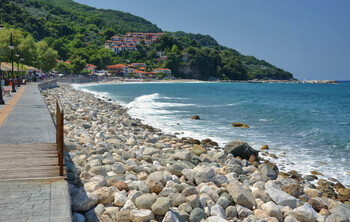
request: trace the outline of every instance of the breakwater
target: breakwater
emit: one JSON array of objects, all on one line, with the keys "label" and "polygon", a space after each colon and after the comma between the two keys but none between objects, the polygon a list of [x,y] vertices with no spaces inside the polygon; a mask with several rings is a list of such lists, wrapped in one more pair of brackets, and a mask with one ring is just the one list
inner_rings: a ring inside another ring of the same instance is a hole
[{"label": "breakwater", "polygon": [[65,157],[73,211],[76,219],[123,221],[202,221],[234,221],[241,220],[256,221],[262,219],[269,221],[292,221],[296,219],[300,221],[339,220],[350,217],[349,202],[349,190],[337,181],[317,180],[317,173],[303,177],[297,171],[281,172],[273,162],[265,160],[262,154],[269,155],[269,150],[265,146],[260,154],[245,142],[233,141],[220,148],[214,141],[189,138],[180,139],[170,134],[166,134],[129,116],[126,109],[111,101],[96,98],[91,94],[75,90],[69,87],[61,87],[44,91],[43,94],[50,110],[54,114],[54,97],[59,96],[65,108],[65,148],[67,153]]}]

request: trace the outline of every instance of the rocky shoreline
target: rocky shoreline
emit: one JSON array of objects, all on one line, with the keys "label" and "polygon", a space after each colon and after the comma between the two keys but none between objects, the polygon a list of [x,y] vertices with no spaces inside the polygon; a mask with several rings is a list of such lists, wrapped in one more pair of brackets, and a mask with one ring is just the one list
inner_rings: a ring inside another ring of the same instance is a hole
[{"label": "rocky shoreline", "polygon": [[55,88],[41,91],[52,115],[56,115],[55,96],[59,97],[64,107],[65,115],[65,162],[70,191],[74,221],[138,221],[189,221],[193,222],[250,221],[327,221],[331,222],[350,221],[350,190],[334,179],[319,180],[315,186],[311,181],[317,179],[317,175],[307,175],[303,177],[295,171],[287,172],[279,172],[278,167],[262,157],[268,154],[268,146],[263,146],[259,153],[243,141],[232,141],[222,148],[209,139],[200,141],[192,138],[179,139],[173,135],[168,135],[150,126],[142,124],[140,120],[133,119],[127,114],[127,110],[113,102],[96,98],[91,94],[76,90],[65,85]]}]

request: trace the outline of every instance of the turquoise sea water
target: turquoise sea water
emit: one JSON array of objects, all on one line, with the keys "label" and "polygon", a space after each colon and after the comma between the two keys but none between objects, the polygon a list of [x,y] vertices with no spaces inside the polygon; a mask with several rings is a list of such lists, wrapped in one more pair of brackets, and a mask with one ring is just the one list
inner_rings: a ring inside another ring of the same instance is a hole
[{"label": "turquoise sea water", "polygon": [[[287,171],[293,169],[305,174],[313,170],[321,171],[328,178],[333,177],[345,184],[350,185],[350,126],[350,82],[343,82],[337,85],[315,84],[286,84],[220,83],[141,83],[94,85],[77,85],[76,88],[95,93],[99,96],[108,97],[129,108],[130,115],[158,128],[167,133],[179,132],[181,136],[189,136],[200,139],[211,138],[223,146],[228,142],[235,139],[246,141],[253,147],[259,149],[263,144],[268,144],[272,153],[276,154],[280,158],[271,160],[278,164],[280,169]],[[241,122],[250,125],[251,129],[234,128],[230,125],[234,122]],[[201,120],[191,120],[192,115],[199,115]]]}]

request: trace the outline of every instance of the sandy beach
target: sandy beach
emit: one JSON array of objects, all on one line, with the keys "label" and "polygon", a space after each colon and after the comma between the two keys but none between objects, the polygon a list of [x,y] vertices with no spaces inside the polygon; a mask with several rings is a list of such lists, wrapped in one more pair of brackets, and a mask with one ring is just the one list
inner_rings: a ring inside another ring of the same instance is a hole
[{"label": "sandy beach", "polygon": [[[200,141],[194,138],[179,138],[170,134],[165,134],[149,125],[144,125],[139,119],[132,119],[124,108],[113,101],[108,101],[70,87],[61,85],[60,87],[43,91],[43,95],[50,111],[53,116],[55,112],[54,97],[59,96],[65,109],[65,161],[75,221],[216,221],[347,221],[350,217],[350,190],[335,180],[318,180],[317,174],[302,176],[296,171],[280,172],[276,165],[263,157],[271,154],[267,145],[256,151],[244,141],[232,141],[220,148],[217,143],[208,139]],[[101,82],[98,84],[116,84],[122,82],[114,81],[112,82]]]}]

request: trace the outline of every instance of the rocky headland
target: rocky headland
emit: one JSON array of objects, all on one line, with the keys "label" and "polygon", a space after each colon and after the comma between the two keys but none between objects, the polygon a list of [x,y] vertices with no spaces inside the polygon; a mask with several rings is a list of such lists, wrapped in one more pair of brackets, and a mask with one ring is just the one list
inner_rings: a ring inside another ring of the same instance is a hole
[{"label": "rocky headland", "polygon": [[268,146],[264,146],[260,151],[255,150],[243,141],[232,141],[224,147],[218,147],[217,143],[209,139],[200,141],[192,138],[184,138],[180,139],[173,135],[168,135],[129,116],[126,109],[110,100],[99,99],[90,94],[65,86],[41,91],[52,115],[55,116],[55,98],[59,97],[64,107],[65,115],[65,162],[70,191],[74,221],[117,221],[122,222],[161,221],[165,222],[188,221],[192,222],[251,221],[286,221],[290,222],[299,221],[341,222],[350,221],[350,190],[334,179],[318,180],[317,175],[300,175],[297,171],[281,172],[275,164],[263,159],[263,155],[269,155]]}]

